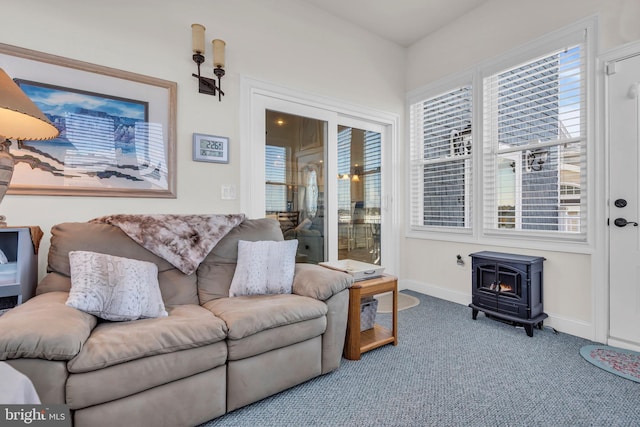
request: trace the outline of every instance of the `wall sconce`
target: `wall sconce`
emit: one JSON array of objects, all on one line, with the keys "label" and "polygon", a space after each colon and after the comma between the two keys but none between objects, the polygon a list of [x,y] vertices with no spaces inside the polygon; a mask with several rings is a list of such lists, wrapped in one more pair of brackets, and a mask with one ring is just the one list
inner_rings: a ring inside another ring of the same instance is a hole
[{"label": "wall sconce", "polygon": [[359,175],[361,175],[361,169],[357,166],[352,169],[352,173],[351,180],[354,182],[359,182],[360,180]]},{"label": "wall sconce", "polygon": [[204,52],[205,48],[204,36],[205,28],[202,24],[192,24],[192,46],[193,54],[192,58],[197,65],[198,74],[191,74],[199,80],[199,93],[214,95],[218,95],[220,101],[224,93],[221,89],[221,79],[225,74],[224,66],[225,64],[225,47],[226,43],[223,40],[217,39],[212,40],[213,52],[213,64],[214,68],[213,73],[217,77],[217,81],[212,78],[202,77],[200,67],[205,60]]},{"label": "wall sconce", "polygon": [[350,180],[354,182],[358,182],[360,181],[360,177],[359,177],[362,173],[362,169],[356,165],[355,167],[351,168],[351,174],[347,173],[343,174],[338,173],[338,179],[341,180]]},{"label": "wall sconce", "polygon": [[536,150],[526,150],[525,154],[526,160],[526,168],[527,172],[536,171],[540,171],[543,169],[543,165],[547,160],[548,154],[547,150],[538,149]]}]

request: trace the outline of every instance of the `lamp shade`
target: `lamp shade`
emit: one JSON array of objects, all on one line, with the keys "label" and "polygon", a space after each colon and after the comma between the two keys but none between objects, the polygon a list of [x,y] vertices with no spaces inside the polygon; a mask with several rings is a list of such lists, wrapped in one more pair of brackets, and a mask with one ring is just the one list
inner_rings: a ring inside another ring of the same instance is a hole
[{"label": "lamp shade", "polygon": [[192,24],[192,49],[194,53],[199,54],[204,54],[204,49],[205,41],[204,43],[205,27],[200,24]]},{"label": "lamp shade", "polygon": [[11,139],[26,140],[42,140],[55,138],[59,132],[47,118],[43,112],[36,106],[10,77],[0,67],[0,136]]},{"label": "lamp shade", "polygon": [[225,48],[226,44],[223,40],[217,39],[212,40],[213,50],[213,63],[214,67],[218,67],[223,68],[225,67]]}]

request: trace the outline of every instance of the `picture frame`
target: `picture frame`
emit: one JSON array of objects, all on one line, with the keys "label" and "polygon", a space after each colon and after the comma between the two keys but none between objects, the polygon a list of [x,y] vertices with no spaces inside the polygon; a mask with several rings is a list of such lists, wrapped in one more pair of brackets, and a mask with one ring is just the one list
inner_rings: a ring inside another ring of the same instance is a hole
[{"label": "picture frame", "polygon": [[109,197],[145,197],[176,198],[176,128],[177,84],[170,81],[17,47],[0,43],[0,63],[2,67],[60,131],[58,138],[46,141],[20,141],[11,145],[10,152],[14,158],[14,172],[7,194],[92,196]]},{"label": "picture frame", "polygon": [[193,136],[193,160],[203,162],[223,163],[225,164],[229,163],[229,138],[227,137],[194,133]]}]

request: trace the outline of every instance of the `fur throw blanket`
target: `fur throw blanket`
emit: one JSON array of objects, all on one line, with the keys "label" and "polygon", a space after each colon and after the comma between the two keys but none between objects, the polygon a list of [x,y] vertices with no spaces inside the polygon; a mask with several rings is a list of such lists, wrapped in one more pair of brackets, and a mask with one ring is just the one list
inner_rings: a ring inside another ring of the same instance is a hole
[{"label": "fur throw blanket", "polygon": [[195,272],[200,264],[218,242],[230,231],[246,219],[244,214],[216,215],[183,215],[171,214],[137,215],[121,214],[96,218],[88,222],[110,224],[118,227],[126,234],[139,244],[151,252],[167,261],[185,274],[189,275]]}]

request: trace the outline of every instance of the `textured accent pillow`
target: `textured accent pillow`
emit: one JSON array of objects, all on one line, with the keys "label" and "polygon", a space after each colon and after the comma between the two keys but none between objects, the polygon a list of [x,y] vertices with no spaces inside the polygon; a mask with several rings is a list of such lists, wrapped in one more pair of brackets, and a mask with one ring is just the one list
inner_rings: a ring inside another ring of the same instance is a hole
[{"label": "textured accent pillow", "polygon": [[272,241],[258,241],[254,242],[239,240],[238,245],[238,257],[237,264],[229,291],[229,296],[278,294],[291,293],[295,267],[295,258],[298,244],[298,240]]},{"label": "textured accent pillow", "polygon": [[66,305],[107,320],[116,321],[124,321],[145,318],[165,317],[169,315],[164,306],[157,277],[158,273],[157,267],[154,263],[87,251],[70,251],[69,256],[71,279],[71,287]]}]

